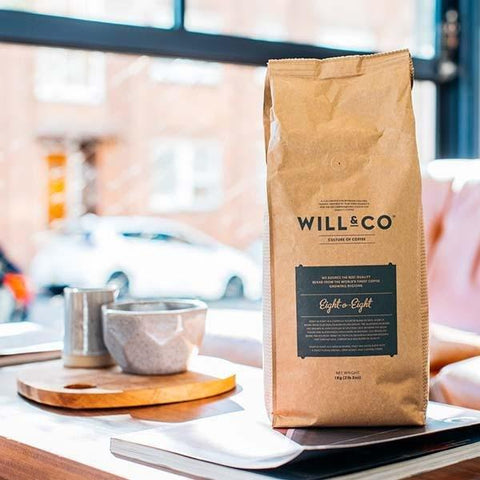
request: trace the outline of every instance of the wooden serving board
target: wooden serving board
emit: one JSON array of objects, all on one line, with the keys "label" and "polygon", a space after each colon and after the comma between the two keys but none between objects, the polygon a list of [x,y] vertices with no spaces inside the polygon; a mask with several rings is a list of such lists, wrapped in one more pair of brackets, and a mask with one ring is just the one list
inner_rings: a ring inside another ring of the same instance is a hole
[{"label": "wooden serving board", "polygon": [[141,406],[188,401],[214,396],[232,390],[236,384],[232,363],[216,358],[200,356],[193,361],[189,371],[173,375],[143,376],[123,373],[118,366],[108,368],[94,369],[65,368],[60,360],[21,371],[17,378],[17,390],[24,397],[43,404],[72,409],[91,409]]}]

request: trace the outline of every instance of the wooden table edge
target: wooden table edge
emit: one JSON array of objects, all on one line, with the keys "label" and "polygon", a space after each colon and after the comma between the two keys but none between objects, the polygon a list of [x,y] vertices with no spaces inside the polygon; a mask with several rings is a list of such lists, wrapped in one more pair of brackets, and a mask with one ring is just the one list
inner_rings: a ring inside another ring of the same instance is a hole
[{"label": "wooden table edge", "polygon": [[4,479],[27,480],[31,480],[35,478],[40,478],[37,474],[41,471],[41,479],[47,479],[78,480],[92,479],[99,480],[123,480],[124,478],[59,455],[1,436],[0,437],[0,478]]}]

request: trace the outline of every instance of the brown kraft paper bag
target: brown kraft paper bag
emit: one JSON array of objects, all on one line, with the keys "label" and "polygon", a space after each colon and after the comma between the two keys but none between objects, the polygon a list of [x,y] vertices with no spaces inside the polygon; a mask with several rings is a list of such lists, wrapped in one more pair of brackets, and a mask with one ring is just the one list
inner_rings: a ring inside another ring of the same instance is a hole
[{"label": "brown kraft paper bag", "polygon": [[268,236],[265,243],[264,356],[266,405],[274,427],[333,426],[424,425],[428,387],[428,316],[420,175],[411,98],[413,71],[410,53],[405,50],[391,53],[315,60],[311,59],[273,60],[268,63],[264,107],[264,120],[267,157]]}]

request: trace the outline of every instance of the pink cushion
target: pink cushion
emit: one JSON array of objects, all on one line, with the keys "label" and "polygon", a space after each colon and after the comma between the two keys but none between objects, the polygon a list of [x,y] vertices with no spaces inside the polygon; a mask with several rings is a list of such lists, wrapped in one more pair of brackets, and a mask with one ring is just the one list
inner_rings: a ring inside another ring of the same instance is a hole
[{"label": "pink cushion", "polygon": [[475,332],[480,332],[480,183],[466,185],[458,192],[453,193],[449,202],[443,221],[441,233],[435,245],[434,251],[429,260],[428,270],[430,309],[430,321],[437,323]]},{"label": "pink cushion", "polygon": [[443,223],[443,219],[447,210],[449,201],[452,194],[451,187],[452,181],[437,181],[430,178],[424,178],[422,181],[422,195],[425,233],[425,237],[428,260],[433,256],[435,245],[441,234]]}]

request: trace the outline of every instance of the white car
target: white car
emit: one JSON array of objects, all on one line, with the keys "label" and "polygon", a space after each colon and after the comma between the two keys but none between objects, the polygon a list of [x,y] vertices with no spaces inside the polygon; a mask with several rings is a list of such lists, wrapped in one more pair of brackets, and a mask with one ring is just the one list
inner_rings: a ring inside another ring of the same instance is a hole
[{"label": "white car", "polygon": [[255,301],[261,297],[261,272],[259,267],[248,255],[214,240],[201,232],[179,223],[163,219],[144,217],[101,217],[87,214],[74,224],[66,224],[62,230],[51,235],[39,250],[32,263],[31,276],[37,287],[59,292],[66,286],[91,287],[114,284],[119,286],[121,294],[137,297],[167,296],[174,297],[197,297],[209,300],[215,300],[225,297],[245,297]]}]

